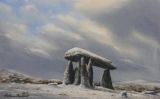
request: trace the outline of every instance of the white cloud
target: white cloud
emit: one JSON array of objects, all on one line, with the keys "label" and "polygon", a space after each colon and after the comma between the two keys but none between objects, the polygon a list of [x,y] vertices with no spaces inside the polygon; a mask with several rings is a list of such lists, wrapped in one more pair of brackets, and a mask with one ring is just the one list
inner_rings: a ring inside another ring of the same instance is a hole
[{"label": "white cloud", "polygon": [[42,38],[37,35],[38,36],[33,36],[30,34],[29,33],[28,28],[25,24],[11,23],[3,23],[3,35],[5,35],[10,41],[10,43],[14,46],[15,44],[15,46],[19,45],[20,46],[24,46],[26,50],[27,49],[31,51],[29,52],[32,52],[33,55],[34,53],[36,54],[40,53],[38,54],[43,55],[46,57],[47,55],[49,58],[49,53],[54,50],[56,50],[59,48],[55,45],[57,44],[52,43],[52,44],[48,42],[43,38]]},{"label": "white cloud", "polygon": [[58,19],[65,24],[67,28],[71,28],[75,29],[76,33],[80,35],[85,36],[88,38],[93,39],[101,43],[108,44],[112,42],[112,36],[111,32],[107,29],[102,27],[100,27],[97,25],[92,21],[88,19],[79,19],[71,15],[60,15],[59,14]]},{"label": "white cloud", "polygon": [[[115,40],[113,33],[106,27],[102,27],[97,24],[91,20],[85,17],[81,18],[79,18],[73,15],[74,11],[72,14],[71,12],[65,15],[58,15],[54,17],[58,19],[57,22],[61,22],[65,24],[61,26],[54,25],[56,24],[46,21],[49,17],[40,11],[39,10],[33,2],[30,2],[21,7],[21,16],[23,20],[26,19],[28,23],[36,20],[45,22],[45,24],[40,27],[38,27],[38,31],[36,32],[42,33],[38,35],[42,35],[42,36],[37,36],[36,39],[34,38],[27,37],[27,32],[30,32],[24,25],[20,24],[17,27],[17,29],[13,29],[10,31],[14,33],[5,34],[7,35],[7,36],[13,40],[13,39],[18,42],[24,42],[28,45],[32,45],[31,49],[34,46],[41,45],[38,47],[34,48],[37,49],[44,49],[42,50],[48,51],[48,49],[51,50],[58,48],[56,44],[54,44],[55,46],[55,48],[54,48],[48,47],[52,45],[46,39],[46,37],[44,40],[43,36],[44,35],[49,37],[55,39],[58,37],[65,37],[66,39],[75,40],[81,40],[86,39],[88,38],[96,41],[102,44],[111,46],[120,53],[123,54],[129,55],[136,56],[139,54],[136,48],[135,48],[131,46],[121,44]],[[102,10],[107,7],[111,7],[117,4],[122,5],[120,4],[126,2],[126,0],[115,1],[115,0],[108,1],[102,0],[101,2],[94,0],[92,2],[92,4],[85,9],[91,10],[95,10],[99,11]],[[84,5],[87,7],[87,5],[89,5],[91,2],[90,0],[85,0],[87,1],[80,1],[76,2],[76,6]],[[52,1],[48,0],[44,2],[47,4],[49,3],[58,2],[54,0]],[[44,43],[36,44],[39,42],[43,42]],[[38,2],[41,3],[42,3],[42,1]],[[44,46],[41,48],[40,46]],[[81,7],[84,8],[86,8],[85,7]]]},{"label": "white cloud", "polygon": [[94,13],[103,12],[103,11],[107,12],[111,10],[113,10],[119,8],[120,8],[129,1],[131,0],[77,0],[77,2],[75,2],[75,8],[83,12],[88,13]]},{"label": "white cloud", "polygon": [[[20,12],[21,16],[18,17],[25,17],[32,16],[33,18],[37,17],[38,19],[38,15],[40,15],[40,12],[37,7],[33,4],[26,4],[22,6],[21,5]],[[42,16],[40,16],[40,17],[41,17]],[[31,18],[31,20],[32,20],[32,19]]]},{"label": "white cloud", "polygon": [[32,40],[30,42],[30,48],[41,49],[47,52],[50,52],[58,49],[58,46],[53,42],[49,42],[44,39],[45,38],[38,37],[34,37],[36,38],[32,38]]},{"label": "white cloud", "polygon": [[64,33],[65,31],[51,23],[49,23],[44,25],[40,28],[42,29],[39,31],[43,34],[48,34],[53,35],[59,33]]},{"label": "white cloud", "polygon": [[24,1],[28,4],[33,4],[38,6],[39,7],[47,6],[50,7],[56,6],[62,3],[66,4],[69,3],[73,3],[71,2],[75,0],[26,0]]},{"label": "white cloud", "polygon": [[49,18],[49,17],[48,13],[43,13],[45,12],[41,11],[39,7],[37,7],[37,5],[33,3],[28,3],[24,4],[24,5],[20,7],[19,12],[19,16],[16,16],[16,18],[20,18],[20,20],[26,22],[24,23],[31,25],[29,24],[43,23],[48,22]]},{"label": "white cloud", "polygon": [[29,54],[33,54],[37,55],[41,57],[42,56],[47,58],[51,58],[50,54],[47,52],[41,49],[35,48],[27,48],[29,49],[25,49]]},{"label": "white cloud", "polygon": [[83,36],[87,38],[92,39],[100,43],[101,44],[108,45],[112,46],[115,50],[123,56],[139,57],[138,56],[140,55],[138,49],[131,45],[126,42],[127,43],[123,44],[122,43],[117,41],[113,32],[108,29],[107,27],[103,27],[98,25],[94,22],[91,20],[86,18],[80,19],[77,18],[71,15],[62,15],[58,16],[58,19],[63,22],[64,22],[64,24],[68,27],[66,28],[71,28],[76,29],[77,32],[76,33],[82,36],[83,38]]},{"label": "white cloud", "polygon": [[138,41],[146,44],[155,48],[160,48],[160,45],[158,41],[151,37],[146,35],[143,35],[143,34],[136,31],[132,31],[134,32],[132,33],[134,38],[138,40],[140,40]]},{"label": "white cloud", "polygon": [[79,40],[83,40],[83,37],[82,39],[81,35],[78,34],[70,31],[68,31],[60,27],[56,26],[52,23],[49,23],[44,25],[40,28],[39,32],[43,35],[44,35],[55,38],[60,36],[63,37],[70,39]]},{"label": "white cloud", "polygon": [[37,28],[35,27],[30,27],[30,24],[37,22],[47,22],[48,20],[48,16],[46,15],[38,9],[36,5],[33,3],[25,2],[27,3],[23,5],[17,10],[18,14],[18,15],[13,14],[15,13],[11,13],[12,11],[11,7],[8,5],[0,3],[0,11],[3,10],[1,11],[6,12],[1,14],[3,15],[6,13],[10,13],[10,16],[9,14],[5,15],[7,16],[7,21],[6,19],[1,22],[0,25],[0,34],[6,37],[10,41],[11,45],[11,46],[15,46],[19,47],[19,46],[23,47],[29,51],[30,53],[34,54],[38,55],[36,54],[47,56],[49,57],[49,53],[53,51],[58,49],[58,47],[55,43],[51,42],[49,42],[42,37],[39,36],[41,35],[37,33],[37,35],[32,35],[34,31],[30,31],[30,28]]},{"label": "white cloud", "polygon": [[24,37],[22,37],[27,31],[27,26],[24,24],[13,23],[5,22],[7,23],[3,23],[3,28],[1,27],[2,30],[4,35],[8,38],[16,41],[20,41],[18,40],[22,41],[21,37],[22,38]]},{"label": "white cloud", "polygon": [[38,11],[38,10],[35,5],[31,4],[28,4],[23,7],[23,11],[29,12],[33,12],[31,13],[36,12]]},{"label": "white cloud", "polygon": [[32,3],[45,4],[53,4],[59,2],[59,0],[37,0],[39,1],[35,0],[26,0],[26,3],[31,3],[32,1]]},{"label": "white cloud", "polygon": [[124,61],[126,63],[134,64],[136,63],[132,60],[128,59],[124,59],[121,61]]},{"label": "white cloud", "polygon": [[12,8],[8,5],[0,2],[0,13],[4,15],[11,15],[12,13]]}]

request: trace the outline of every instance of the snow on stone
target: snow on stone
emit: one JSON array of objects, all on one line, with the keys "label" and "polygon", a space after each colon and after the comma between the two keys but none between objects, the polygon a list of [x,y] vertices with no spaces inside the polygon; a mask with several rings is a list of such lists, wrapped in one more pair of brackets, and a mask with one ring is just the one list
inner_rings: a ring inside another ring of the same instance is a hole
[{"label": "snow on stone", "polygon": [[[94,65],[101,64],[101,65],[98,66],[104,68],[104,67],[107,68],[111,68],[115,69],[117,68],[113,65],[115,64],[112,64],[112,61],[108,59],[102,57],[93,53],[88,51],[81,48],[76,47],[74,48],[73,48],[69,50],[65,53],[65,58],[68,59],[71,57],[82,56],[89,57],[98,62],[94,63],[96,64],[93,63]],[[103,65],[107,65],[103,67],[104,66],[100,66]]]}]

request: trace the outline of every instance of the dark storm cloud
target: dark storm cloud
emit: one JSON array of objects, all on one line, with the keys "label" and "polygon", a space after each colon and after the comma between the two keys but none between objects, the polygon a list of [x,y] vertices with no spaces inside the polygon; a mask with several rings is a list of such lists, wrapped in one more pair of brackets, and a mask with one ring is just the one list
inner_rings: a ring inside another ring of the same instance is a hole
[{"label": "dark storm cloud", "polygon": [[122,7],[122,8],[114,10],[115,11],[108,12],[104,10],[104,11],[100,13],[98,12],[93,14],[92,12],[88,14],[88,15],[101,25],[103,26],[110,27],[114,34],[115,32],[118,37],[126,38],[124,37],[130,36],[130,32],[135,29],[144,34],[152,37],[158,41],[159,43],[160,39],[160,15],[159,11],[160,7],[160,1],[158,0],[132,0],[132,1]]},{"label": "dark storm cloud", "polygon": [[[136,74],[143,75],[150,73],[150,77],[154,75],[155,79],[160,77],[156,76],[159,72],[160,64],[159,60],[160,40],[160,15],[159,11],[160,7],[160,1],[158,0],[129,0],[131,1],[121,7],[112,11],[108,11],[107,6],[105,11],[105,9],[98,10],[97,12],[95,11],[89,11],[79,10],[84,14],[101,26],[104,27],[108,28],[112,31],[113,35],[113,39],[120,43],[118,44],[123,47],[124,46],[127,50],[127,46],[135,49],[139,52],[137,57],[133,57],[132,55],[121,55],[122,60],[126,58],[129,59],[129,62],[124,60],[126,62],[120,61],[116,62],[117,66],[121,68],[118,69],[120,76],[122,72],[126,71],[125,72],[129,71],[130,73],[134,71],[138,71],[132,74],[133,75],[134,75],[137,79]],[[112,60],[117,60],[118,58],[116,57]],[[144,75],[142,78],[146,78],[147,79]],[[131,70],[127,70],[125,69],[130,69]],[[133,76],[130,78],[134,78]],[[156,72],[155,74],[153,73]]]}]

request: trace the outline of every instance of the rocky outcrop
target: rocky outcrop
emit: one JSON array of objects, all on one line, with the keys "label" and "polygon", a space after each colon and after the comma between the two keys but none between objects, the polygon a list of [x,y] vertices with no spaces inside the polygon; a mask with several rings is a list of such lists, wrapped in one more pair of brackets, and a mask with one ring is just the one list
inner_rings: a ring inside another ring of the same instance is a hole
[{"label": "rocky outcrop", "polygon": [[17,72],[13,70],[9,70],[3,69],[1,70],[0,71],[0,82],[4,83],[8,83],[12,82],[17,83],[31,83],[35,81],[35,79],[27,75],[20,73]]},{"label": "rocky outcrop", "polygon": [[21,73],[19,73],[13,70],[9,70],[3,69],[1,70],[0,71],[0,83],[19,83],[26,84],[24,83],[39,84],[47,84],[51,83],[58,84],[62,84],[62,81],[55,79],[53,79],[45,80],[32,77],[29,76]]}]

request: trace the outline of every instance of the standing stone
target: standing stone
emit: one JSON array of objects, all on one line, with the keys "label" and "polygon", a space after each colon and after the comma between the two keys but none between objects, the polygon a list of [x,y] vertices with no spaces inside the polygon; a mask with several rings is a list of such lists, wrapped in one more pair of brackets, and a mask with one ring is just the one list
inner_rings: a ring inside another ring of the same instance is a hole
[{"label": "standing stone", "polygon": [[87,70],[89,79],[89,83],[92,88],[93,86],[93,73],[92,60],[90,58],[87,66]]},{"label": "standing stone", "polygon": [[69,85],[67,84],[72,84],[74,81],[74,71],[72,61],[69,61],[67,67],[66,65],[66,69],[64,75],[64,84]]},{"label": "standing stone", "polygon": [[80,73],[81,65],[79,60],[78,63],[78,64],[76,68],[75,69],[75,74],[74,85],[80,85],[81,80]]},{"label": "standing stone", "polygon": [[90,88],[89,79],[87,70],[86,65],[86,61],[84,57],[82,57],[81,60],[81,86],[86,88]]},{"label": "standing stone", "polygon": [[106,88],[113,89],[112,81],[111,78],[110,71],[111,70],[108,69],[104,70],[104,71],[101,82],[101,86]]}]

